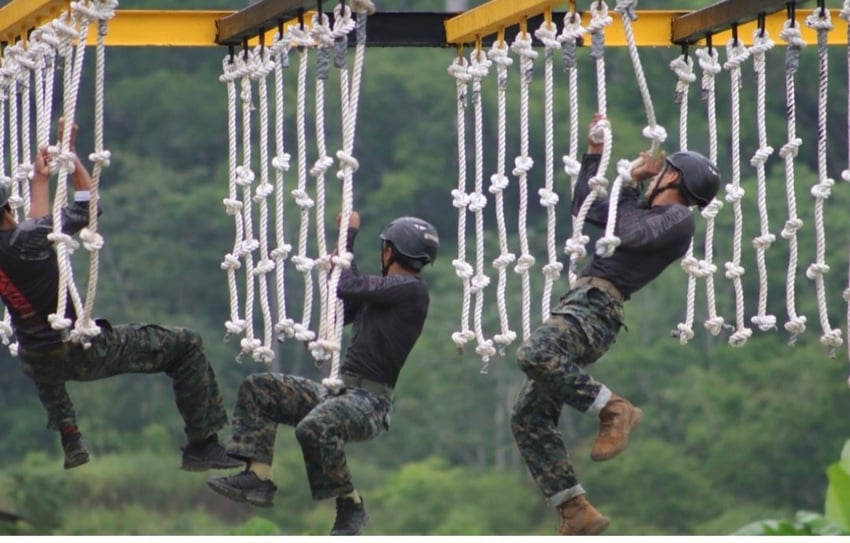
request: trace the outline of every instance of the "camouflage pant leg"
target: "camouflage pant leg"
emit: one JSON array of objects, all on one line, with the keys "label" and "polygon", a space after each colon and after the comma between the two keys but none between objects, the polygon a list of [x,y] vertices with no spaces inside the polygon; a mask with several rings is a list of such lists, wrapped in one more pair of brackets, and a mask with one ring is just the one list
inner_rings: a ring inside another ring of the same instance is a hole
[{"label": "camouflage pant leg", "polygon": [[296,427],[296,436],[301,446],[313,499],[320,500],[347,494],[354,490],[343,447],[346,442],[371,440],[388,429],[392,401],[388,399],[359,388],[351,388],[337,396],[330,396],[313,409]]},{"label": "camouflage pant leg", "polygon": [[233,432],[227,452],[231,455],[264,463],[271,464],[273,459],[277,425],[284,424],[295,427],[322,400],[324,389],[320,383],[302,377],[276,373],[256,373],[248,376],[240,386],[232,422]]},{"label": "camouflage pant leg", "polygon": [[48,411],[49,427],[56,427],[67,419],[70,402],[65,396],[63,383],[67,381],[91,381],[128,373],[164,373],[172,379],[176,405],[185,425],[185,432],[189,441],[201,440],[217,432],[227,423],[227,416],[213,370],[204,352],[202,340],[198,334],[188,329],[147,324],[128,324],[105,329],[94,338],[89,350],[76,345],[68,345],[61,356],[43,357],[28,354],[23,357],[24,370],[36,382],[43,405]]},{"label": "camouflage pant leg", "polygon": [[533,380],[527,379],[523,386],[515,403],[511,420],[511,427],[518,449],[539,489],[547,499],[551,498],[568,489],[576,489],[576,494],[582,493],[573,468],[569,460],[569,455],[557,426],[563,404],[553,402],[547,394],[540,392],[539,386]]}]

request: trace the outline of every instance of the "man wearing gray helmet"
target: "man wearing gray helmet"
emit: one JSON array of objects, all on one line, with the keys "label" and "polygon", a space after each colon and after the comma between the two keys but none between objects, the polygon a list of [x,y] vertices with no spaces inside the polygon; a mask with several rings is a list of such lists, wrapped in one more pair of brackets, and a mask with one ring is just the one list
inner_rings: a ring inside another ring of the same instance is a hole
[{"label": "man wearing gray helmet", "polygon": [[[591,451],[591,459],[598,462],[610,459],[626,449],[629,433],[641,421],[642,411],[614,393],[584,370],[607,351],[623,324],[623,302],[686,253],[695,229],[690,206],[705,207],[716,196],[720,181],[717,169],[705,156],[692,151],[676,152],[667,158],[644,153],[631,171],[632,177],[620,193],[615,233],[622,241],[611,257],[594,256],[545,321],[517,350],[518,365],[527,377],[513,408],[511,425],[515,440],[528,468],[548,503],[559,509],[561,520],[558,532],[563,535],[594,535],[604,532],[610,521],[588,502],[571,464],[557,424],[564,404],[582,412],[599,417],[599,431]],[[589,148],[583,159],[572,204],[573,215],[577,214],[590,192],[588,182],[596,173],[604,146],[590,138]],[[608,215],[608,200],[594,201],[587,216],[588,223],[604,228]],[[601,122],[608,122],[597,113],[590,127],[590,135]],[[644,180],[650,180],[642,198],[637,184]]]},{"label": "man wearing gray helmet", "polygon": [[[381,233],[381,275],[360,275],[355,260],[341,272],[337,292],[344,305],[344,322],[353,324],[351,341],[340,367],[340,377],[345,386],[340,391],[330,391],[320,383],[303,377],[278,373],[259,373],[248,376],[240,387],[233,418],[233,432],[227,453],[246,462],[246,471],[230,476],[210,478],[209,487],[232,500],[270,508],[277,488],[270,478],[277,424],[292,425],[302,450],[312,497],[316,500],[336,498],[337,515],[330,535],[359,535],[368,520],[364,502],[354,488],[343,448],[346,442],[371,440],[388,430],[394,389],[401,370],[423,327],[429,304],[428,288],[419,274],[424,265],[434,263],[439,246],[437,231],[430,223],[416,217],[400,217],[389,223]],[[354,241],[360,226],[359,213],[352,212],[348,227],[348,251],[353,253]]]}]

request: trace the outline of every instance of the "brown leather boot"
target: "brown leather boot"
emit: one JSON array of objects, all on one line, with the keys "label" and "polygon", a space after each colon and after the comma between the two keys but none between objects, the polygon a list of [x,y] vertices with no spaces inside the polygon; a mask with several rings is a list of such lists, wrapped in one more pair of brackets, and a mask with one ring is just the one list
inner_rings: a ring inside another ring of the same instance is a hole
[{"label": "brown leather boot", "polygon": [[584,495],[579,495],[567,501],[559,506],[561,517],[559,528],[559,535],[598,535],[605,531],[609,525],[610,521],[608,518],[600,514],[587,500]]},{"label": "brown leather boot", "polygon": [[643,415],[642,410],[634,406],[626,399],[614,394],[599,414],[600,423],[598,435],[593,445],[590,457],[595,461],[602,461],[611,459],[627,448],[629,432],[640,423]]}]

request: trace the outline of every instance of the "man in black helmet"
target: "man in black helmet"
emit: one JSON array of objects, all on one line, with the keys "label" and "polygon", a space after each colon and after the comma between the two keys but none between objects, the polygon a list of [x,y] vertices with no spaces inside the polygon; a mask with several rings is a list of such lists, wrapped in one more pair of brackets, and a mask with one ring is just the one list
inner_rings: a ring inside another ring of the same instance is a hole
[{"label": "man in black helmet", "polygon": [[[336,516],[331,535],[359,535],[368,519],[364,503],[353,485],[343,449],[345,442],[371,440],[388,430],[394,389],[401,370],[423,327],[429,304],[428,288],[419,273],[424,266],[434,262],[439,246],[437,231],[426,221],[413,217],[401,217],[392,221],[381,233],[381,276],[360,274],[355,261],[341,272],[336,295],[344,302],[344,322],[353,324],[351,341],[340,367],[340,377],[345,386],[341,391],[331,392],[320,383],[303,377],[278,373],[259,373],[248,376],[240,387],[233,417],[233,434],[227,453],[246,462],[246,470],[233,476],[211,478],[208,483],[213,490],[233,500],[270,508],[277,488],[270,478],[277,424],[293,426],[302,451],[312,496],[316,500],[336,498]],[[359,213],[352,212],[348,227],[348,251],[352,253],[360,222]]]},{"label": "man in black helmet", "polygon": [[[591,451],[591,459],[597,461],[609,460],[625,449],[630,431],[641,421],[642,411],[593,378],[584,370],[607,351],[623,323],[623,302],[686,253],[694,232],[694,222],[690,206],[704,207],[714,198],[720,185],[716,167],[701,154],[686,150],[665,158],[644,153],[632,170],[632,180],[624,186],[619,198],[615,233],[622,241],[611,257],[594,256],[548,318],[517,350],[518,364],[527,377],[513,408],[511,424],[516,443],[535,481],[550,505],[559,509],[561,520],[559,531],[561,535],[595,535],[603,532],[610,522],[588,502],[571,465],[557,424],[564,403],[579,411],[599,417],[599,431]],[[588,152],[583,158],[572,204],[573,215],[577,214],[590,191],[588,181],[596,175],[604,145],[590,139]],[[587,222],[604,228],[608,215],[608,200],[601,199],[594,202],[587,216]],[[606,119],[598,113],[591,124],[590,133]],[[649,183],[642,199],[637,184],[648,179]]]},{"label": "man in black helmet", "polygon": [[[226,423],[227,417],[213,370],[204,353],[201,337],[187,329],[149,324],[111,325],[105,320],[97,319],[100,330],[87,348],[64,337],[62,332],[51,325],[49,315],[56,311],[59,287],[59,270],[56,252],[48,236],[53,232],[53,218],[50,212],[48,149],[43,147],[38,153],[33,168],[30,209],[27,218],[19,223],[9,201],[8,187],[0,186],[0,295],[10,314],[23,372],[33,380],[40,400],[48,414],[48,427],[59,432],[64,454],[64,468],[69,469],[87,463],[90,458],[78,427],[74,407],[66,389],[66,381],[91,381],[126,373],[164,373],[172,379],[177,407],[184,421],[188,445],[183,448],[181,468],[190,471],[237,467],[239,463],[227,456],[216,434]],[[74,200],[62,211],[62,231],[69,236],[75,234],[88,224],[91,177],[75,153],[73,174]],[[65,317],[73,322],[76,318],[73,304],[68,302]],[[74,152],[76,126],[72,129],[70,151]],[[60,120],[60,141],[63,125]]]}]

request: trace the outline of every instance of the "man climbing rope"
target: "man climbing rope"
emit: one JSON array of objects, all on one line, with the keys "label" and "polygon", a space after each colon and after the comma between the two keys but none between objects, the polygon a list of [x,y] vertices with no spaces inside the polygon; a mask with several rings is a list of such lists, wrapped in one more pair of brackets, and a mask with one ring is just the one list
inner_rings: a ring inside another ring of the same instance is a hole
[{"label": "man climbing rope", "polygon": [[[239,389],[233,420],[234,429],[227,453],[248,463],[245,471],[231,476],[210,478],[209,485],[213,490],[231,499],[270,508],[277,488],[270,478],[277,424],[292,425],[302,450],[312,496],[316,501],[336,497],[336,516],[331,535],[359,535],[368,520],[365,504],[353,485],[343,449],[345,442],[372,440],[389,428],[393,390],[406,359],[422,331],[429,304],[428,287],[419,274],[422,268],[435,260],[439,246],[437,231],[431,224],[418,218],[401,216],[388,224],[380,235],[382,276],[359,274],[355,261],[340,273],[337,294],[344,304],[344,323],[353,323],[352,339],[340,369],[341,390],[330,391],[320,383],[298,376],[279,373],[261,373],[248,376]],[[351,212],[348,228],[348,251],[352,252],[360,221],[359,213]]]},{"label": "man climbing rope", "polygon": [[[223,446],[218,442],[217,433],[228,421],[213,370],[204,353],[201,337],[187,329],[149,324],[110,325],[106,320],[96,320],[102,332],[92,338],[89,349],[77,342],[63,341],[62,333],[52,327],[48,317],[57,307],[59,272],[56,252],[48,237],[54,227],[50,211],[49,165],[50,153],[46,147],[40,149],[33,164],[30,211],[27,218],[19,224],[9,202],[9,188],[0,185],[0,206],[2,213],[0,224],[0,295],[10,314],[18,343],[22,369],[34,382],[40,400],[48,415],[48,428],[59,430],[64,456],[64,468],[69,469],[87,463],[90,458],[77,425],[75,410],[66,389],[66,381],[91,381],[126,373],[164,373],[172,379],[178,409],[184,421],[188,444],[183,448],[181,469],[192,471],[238,467],[240,463],[227,456]],[[62,231],[69,236],[75,234],[88,224],[91,176],[75,153],[73,183],[75,192],[73,201],[62,212]],[[73,321],[76,317],[73,304],[68,303],[66,317]],[[70,140],[73,153],[77,126],[73,126]],[[63,123],[60,119],[59,132],[61,142]]]},{"label": "man climbing rope", "polygon": [[[622,241],[612,256],[606,258],[595,255],[543,324],[536,329],[517,351],[518,364],[527,377],[514,405],[511,424],[516,443],[535,481],[549,503],[559,509],[561,518],[559,532],[563,535],[594,535],[604,532],[610,521],[589,503],[570,463],[567,451],[557,427],[563,404],[600,418],[599,431],[591,451],[591,460],[600,461],[612,459],[626,448],[630,431],[641,422],[642,411],[589,375],[584,369],[607,351],[623,323],[623,302],[686,253],[695,228],[690,206],[704,207],[715,197],[719,186],[718,170],[707,158],[696,152],[687,151],[656,157],[645,151],[631,171],[632,182],[619,195],[616,232]],[[609,122],[597,113],[590,126],[590,143],[581,165],[572,206],[573,215],[577,214],[590,191],[588,182],[597,172],[604,144],[594,142],[593,134],[598,125]],[[586,218],[593,224],[604,227],[608,216],[608,201],[596,200]],[[642,198],[637,183],[651,178]]]}]

